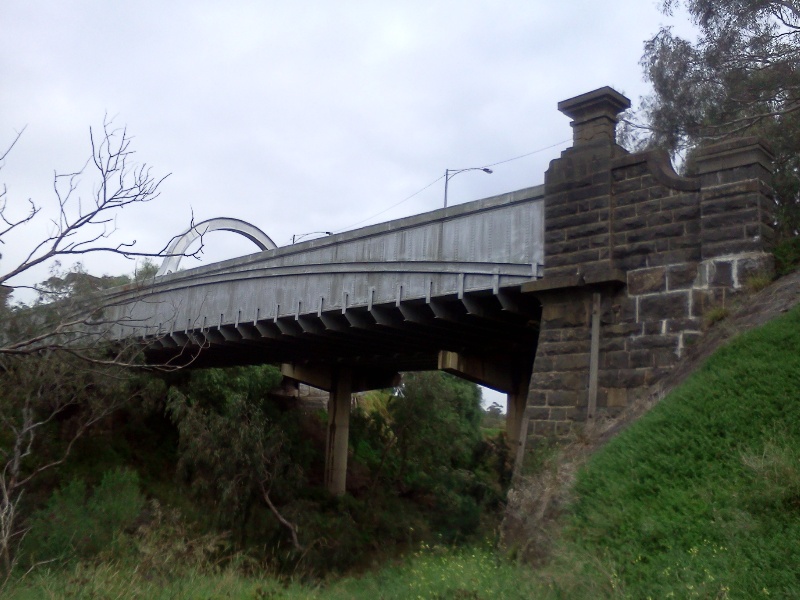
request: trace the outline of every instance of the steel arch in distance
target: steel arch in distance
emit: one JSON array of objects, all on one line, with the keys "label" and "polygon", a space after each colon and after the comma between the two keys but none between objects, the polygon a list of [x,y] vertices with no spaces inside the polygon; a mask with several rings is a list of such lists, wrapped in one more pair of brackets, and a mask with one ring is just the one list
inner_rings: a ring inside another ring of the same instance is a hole
[{"label": "steel arch in distance", "polygon": [[162,276],[177,271],[181,258],[194,241],[211,231],[222,230],[237,233],[247,238],[257,245],[260,250],[271,250],[277,247],[271,238],[258,228],[251,224],[239,219],[221,217],[209,219],[195,225],[186,232],[172,241],[167,249],[166,256],[155,276]]}]

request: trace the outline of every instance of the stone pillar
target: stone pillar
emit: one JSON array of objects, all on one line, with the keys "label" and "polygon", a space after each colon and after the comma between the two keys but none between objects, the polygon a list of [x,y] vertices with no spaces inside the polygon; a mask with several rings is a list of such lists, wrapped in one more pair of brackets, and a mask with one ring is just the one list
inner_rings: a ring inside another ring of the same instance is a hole
[{"label": "stone pillar", "polygon": [[608,269],[611,263],[610,189],[611,185],[610,165],[613,158],[624,155],[626,151],[615,143],[615,129],[618,114],[631,105],[629,100],[610,88],[605,87],[559,103],[559,110],[571,118],[575,144],[563,152],[560,158],[552,161],[545,175],[545,278],[580,275],[586,276],[599,269]]},{"label": "stone pillar", "polygon": [[773,154],[766,143],[757,137],[748,137],[724,142],[703,148],[696,153],[697,169],[701,182],[700,208],[701,282],[711,289],[719,288],[740,289],[749,277],[757,274],[771,275],[774,268],[773,258],[768,251],[773,241],[773,202],[772,191],[764,182],[769,181],[772,171]]},{"label": "stone pillar", "polygon": [[340,369],[334,373],[328,406],[328,425],[326,449],[325,478],[325,486],[331,494],[338,496],[345,494],[348,451],[349,427],[352,389],[351,372],[347,369]]},{"label": "stone pillar", "polygon": [[696,155],[696,177],[679,177],[662,151],[648,151],[631,154],[614,143],[617,114],[629,105],[627,99],[607,87],[559,103],[559,109],[573,120],[574,146],[564,151],[545,173],[545,214],[544,277],[521,285],[522,292],[533,294],[542,304],[541,326],[528,399],[529,436],[549,438],[570,434],[575,423],[595,417],[614,416],[636,399],[650,393],[651,387],[673,368],[689,344],[702,334],[708,309],[725,306],[727,296],[746,286],[748,276],[771,273],[773,267],[770,253],[773,198],[769,184],[772,156],[768,147],[756,137],[732,140],[700,149]]}]

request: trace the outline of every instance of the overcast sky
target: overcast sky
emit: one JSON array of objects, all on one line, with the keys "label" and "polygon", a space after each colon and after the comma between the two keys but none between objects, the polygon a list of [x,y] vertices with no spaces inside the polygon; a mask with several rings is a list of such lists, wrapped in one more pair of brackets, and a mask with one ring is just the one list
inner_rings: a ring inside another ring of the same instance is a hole
[{"label": "overcast sky", "polygon": [[[494,175],[467,171],[450,180],[449,203],[455,204],[542,183],[544,171],[572,137],[568,118],[557,112],[557,102],[608,84],[636,101],[647,92],[639,63],[644,41],[670,20],[658,12],[658,0],[598,0],[316,1],[4,0],[0,6],[0,146],[5,147],[22,127],[28,128],[3,165],[0,180],[8,186],[9,211],[22,211],[28,198],[52,210],[52,173],[78,170],[90,154],[89,127],[101,125],[105,114],[133,134],[137,160],[152,165],[154,174],[169,175],[156,202],[123,212],[117,222],[119,241],[136,239],[142,250],[159,249],[194,220],[223,216],[245,219],[264,230],[281,247],[294,236],[317,231],[336,232],[439,208],[443,199],[443,179],[405,202],[400,202],[442,176],[446,168],[481,167],[540,150],[527,157],[493,166]],[[219,231],[206,237],[207,262],[251,252],[250,242]],[[49,226],[44,218],[2,247],[2,271],[8,273],[27,245],[41,238]],[[131,272],[134,265],[97,259],[87,264],[95,274]]]}]

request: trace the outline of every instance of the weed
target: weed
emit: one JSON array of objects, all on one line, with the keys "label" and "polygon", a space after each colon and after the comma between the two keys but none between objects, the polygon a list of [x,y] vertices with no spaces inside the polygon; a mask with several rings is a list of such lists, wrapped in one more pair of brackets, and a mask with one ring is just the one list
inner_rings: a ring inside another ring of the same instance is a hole
[{"label": "weed", "polygon": [[776,267],[776,275],[781,276],[786,275],[800,267],[800,237],[792,237],[783,240],[777,244],[773,250]]},{"label": "weed", "polygon": [[708,328],[725,319],[730,315],[730,310],[724,306],[715,306],[706,310],[703,315],[704,324]]},{"label": "weed", "polygon": [[772,283],[773,279],[768,273],[757,273],[748,277],[745,282],[745,288],[751,293],[756,293],[766,288]]}]

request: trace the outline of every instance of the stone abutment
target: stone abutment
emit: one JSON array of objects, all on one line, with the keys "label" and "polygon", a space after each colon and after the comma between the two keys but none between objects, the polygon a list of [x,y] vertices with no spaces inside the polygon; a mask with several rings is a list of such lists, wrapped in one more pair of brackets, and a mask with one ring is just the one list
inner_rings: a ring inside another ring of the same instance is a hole
[{"label": "stone abutment", "polygon": [[600,416],[615,416],[675,366],[687,346],[702,334],[704,318],[712,310],[724,307],[754,275],[771,274],[774,264],[770,253],[773,198],[769,184],[772,157],[769,148],[758,138],[735,139],[703,148],[695,154],[696,177],[677,176],[665,154],[658,151],[630,153],[615,143],[617,115],[631,104],[626,98],[608,87],[559,103],[559,109],[573,120],[574,144],[551,163],[545,177],[545,253],[544,278],[522,285],[523,291],[536,297],[543,306],[539,341],[527,401],[525,432],[530,449],[541,439],[570,435],[582,423]]}]

